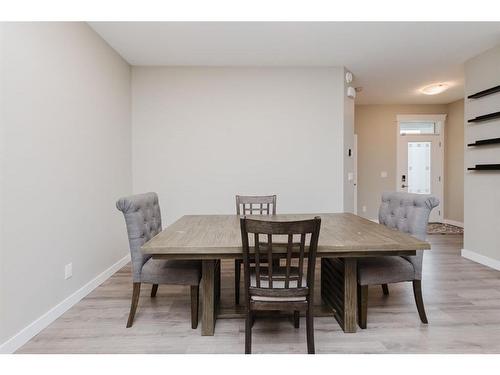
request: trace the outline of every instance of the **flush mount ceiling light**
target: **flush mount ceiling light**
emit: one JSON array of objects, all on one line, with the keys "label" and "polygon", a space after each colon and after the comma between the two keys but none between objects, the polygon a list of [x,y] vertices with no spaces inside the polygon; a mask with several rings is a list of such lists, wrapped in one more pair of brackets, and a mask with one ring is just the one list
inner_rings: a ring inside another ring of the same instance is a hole
[{"label": "flush mount ceiling light", "polygon": [[449,86],[447,84],[443,83],[439,83],[435,84],[429,85],[419,90],[424,94],[429,95],[434,95],[439,94],[447,90]]}]

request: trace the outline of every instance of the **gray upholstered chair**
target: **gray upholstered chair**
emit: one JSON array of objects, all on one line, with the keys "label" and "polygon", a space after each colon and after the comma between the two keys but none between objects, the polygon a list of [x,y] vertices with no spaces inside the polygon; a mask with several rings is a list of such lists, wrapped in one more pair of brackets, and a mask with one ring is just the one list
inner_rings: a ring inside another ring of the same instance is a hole
[{"label": "gray upholstered chair", "polygon": [[[427,319],[424,307],[421,287],[423,251],[418,250],[416,255],[399,257],[391,256],[359,259],[358,264],[358,316],[359,326],[364,329],[367,323],[368,285],[382,285],[384,295],[389,295],[388,284],[411,281],[413,285],[414,296],[421,321],[427,324]],[[430,195],[413,194],[398,192],[387,192],[382,194],[382,201],[379,211],[379,222],[386,226],[412,235],[421,240],[426,240],[427,226],[430,213],[434,207],[438,206],[440,200]]]},{"label": "gray upholstered chair", "polygon": [[155,297],[158,289],[158,284],[166,284],[187,285],[191,286],[191,321],[193,330],[197,328],[198,318],[199,284],[201,277],[201,263],[197,261],[167,260],[154,259],[149,255],[144,255],[141,250],[141,246],[157,234],[162,231],[161,214],[157,194],[152,192],[122,198],[117,201],[116,206],[124,215],[127,229],[132,262],[133,290],[130,312],[127,324],[127,328],[132,326],[140,294],[141,283],[152,284],[151,297]]}]

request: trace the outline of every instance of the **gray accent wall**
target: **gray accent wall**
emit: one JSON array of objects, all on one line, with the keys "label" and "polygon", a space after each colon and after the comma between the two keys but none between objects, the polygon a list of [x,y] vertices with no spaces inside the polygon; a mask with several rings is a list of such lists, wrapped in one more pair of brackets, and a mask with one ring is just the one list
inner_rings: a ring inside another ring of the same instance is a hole
[{"label": "gray accent wall", "polygon": [[[464,244],[464,249],[469,252],[468,257],[477,259],[484,263],[495,263],[500,265],[500,197],[500,171],[482,172],[468,172],[466,169],[464,181],[464,223],[465,227]],[[465,63],[465,96],[487,89],[500,84],[500,46],[485,52]],[[500,111],[500,92],[496,94],[473,100],[465,99],[465,144],[481,139],[496,138],[500,137],[500,119],[474,124],[467,124],[467,120],[477,116]],[[465,169],[481,163],[500,163],[500,145],[471,148],[465,147]],[[475,255],[483,256],[487,258],[479,258]]]}]

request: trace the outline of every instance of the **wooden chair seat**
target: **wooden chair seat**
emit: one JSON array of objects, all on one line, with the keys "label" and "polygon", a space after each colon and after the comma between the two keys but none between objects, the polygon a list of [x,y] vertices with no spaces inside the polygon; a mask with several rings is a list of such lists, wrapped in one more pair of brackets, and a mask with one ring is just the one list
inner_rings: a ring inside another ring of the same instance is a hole
[{"label": "wooden chair seat", "polygon": [[276,297],[256,296],[252,296],[250,301],[277,302],[295,302],[306,301],[306,297]]}]

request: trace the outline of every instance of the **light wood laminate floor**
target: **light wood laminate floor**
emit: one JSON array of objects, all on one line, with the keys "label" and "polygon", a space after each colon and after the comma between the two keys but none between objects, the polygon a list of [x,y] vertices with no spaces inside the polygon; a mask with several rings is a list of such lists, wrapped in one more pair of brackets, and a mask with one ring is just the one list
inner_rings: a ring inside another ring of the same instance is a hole
[{"label": "light wood laminate floor", "polygon": [[[333,317],[315,317],[316,353],[500,353],[500,272],[475,263],[461,257],[462,235],[428,235],[433,250],[425,252],[423,291],[429,325],[420,324],[410,283],[390,285],[390,296],[384,296],[380,287],[369,287],[368,328],[353,334],[344,334]],[[190,328],[190,300],[188,287],[176,286],[160,286],[156,299],[149,298],[150,286],[143,285],[138,309],[133,328],[125,328],[130,303],[131,289],[130,264],[122,269],[21,348],[18,353],[244,353],[244,319],[226,319],[217,321],[214,336],[201,336],[199,331]],[[289,319],[270,317],[257,319],[253,331],[253,353],[306,353],[305,321],[302,317],[300,329],[295,329]],[[224,261],[222,277],[222,303],[228,305],[233,301],[233,261]]]}]

